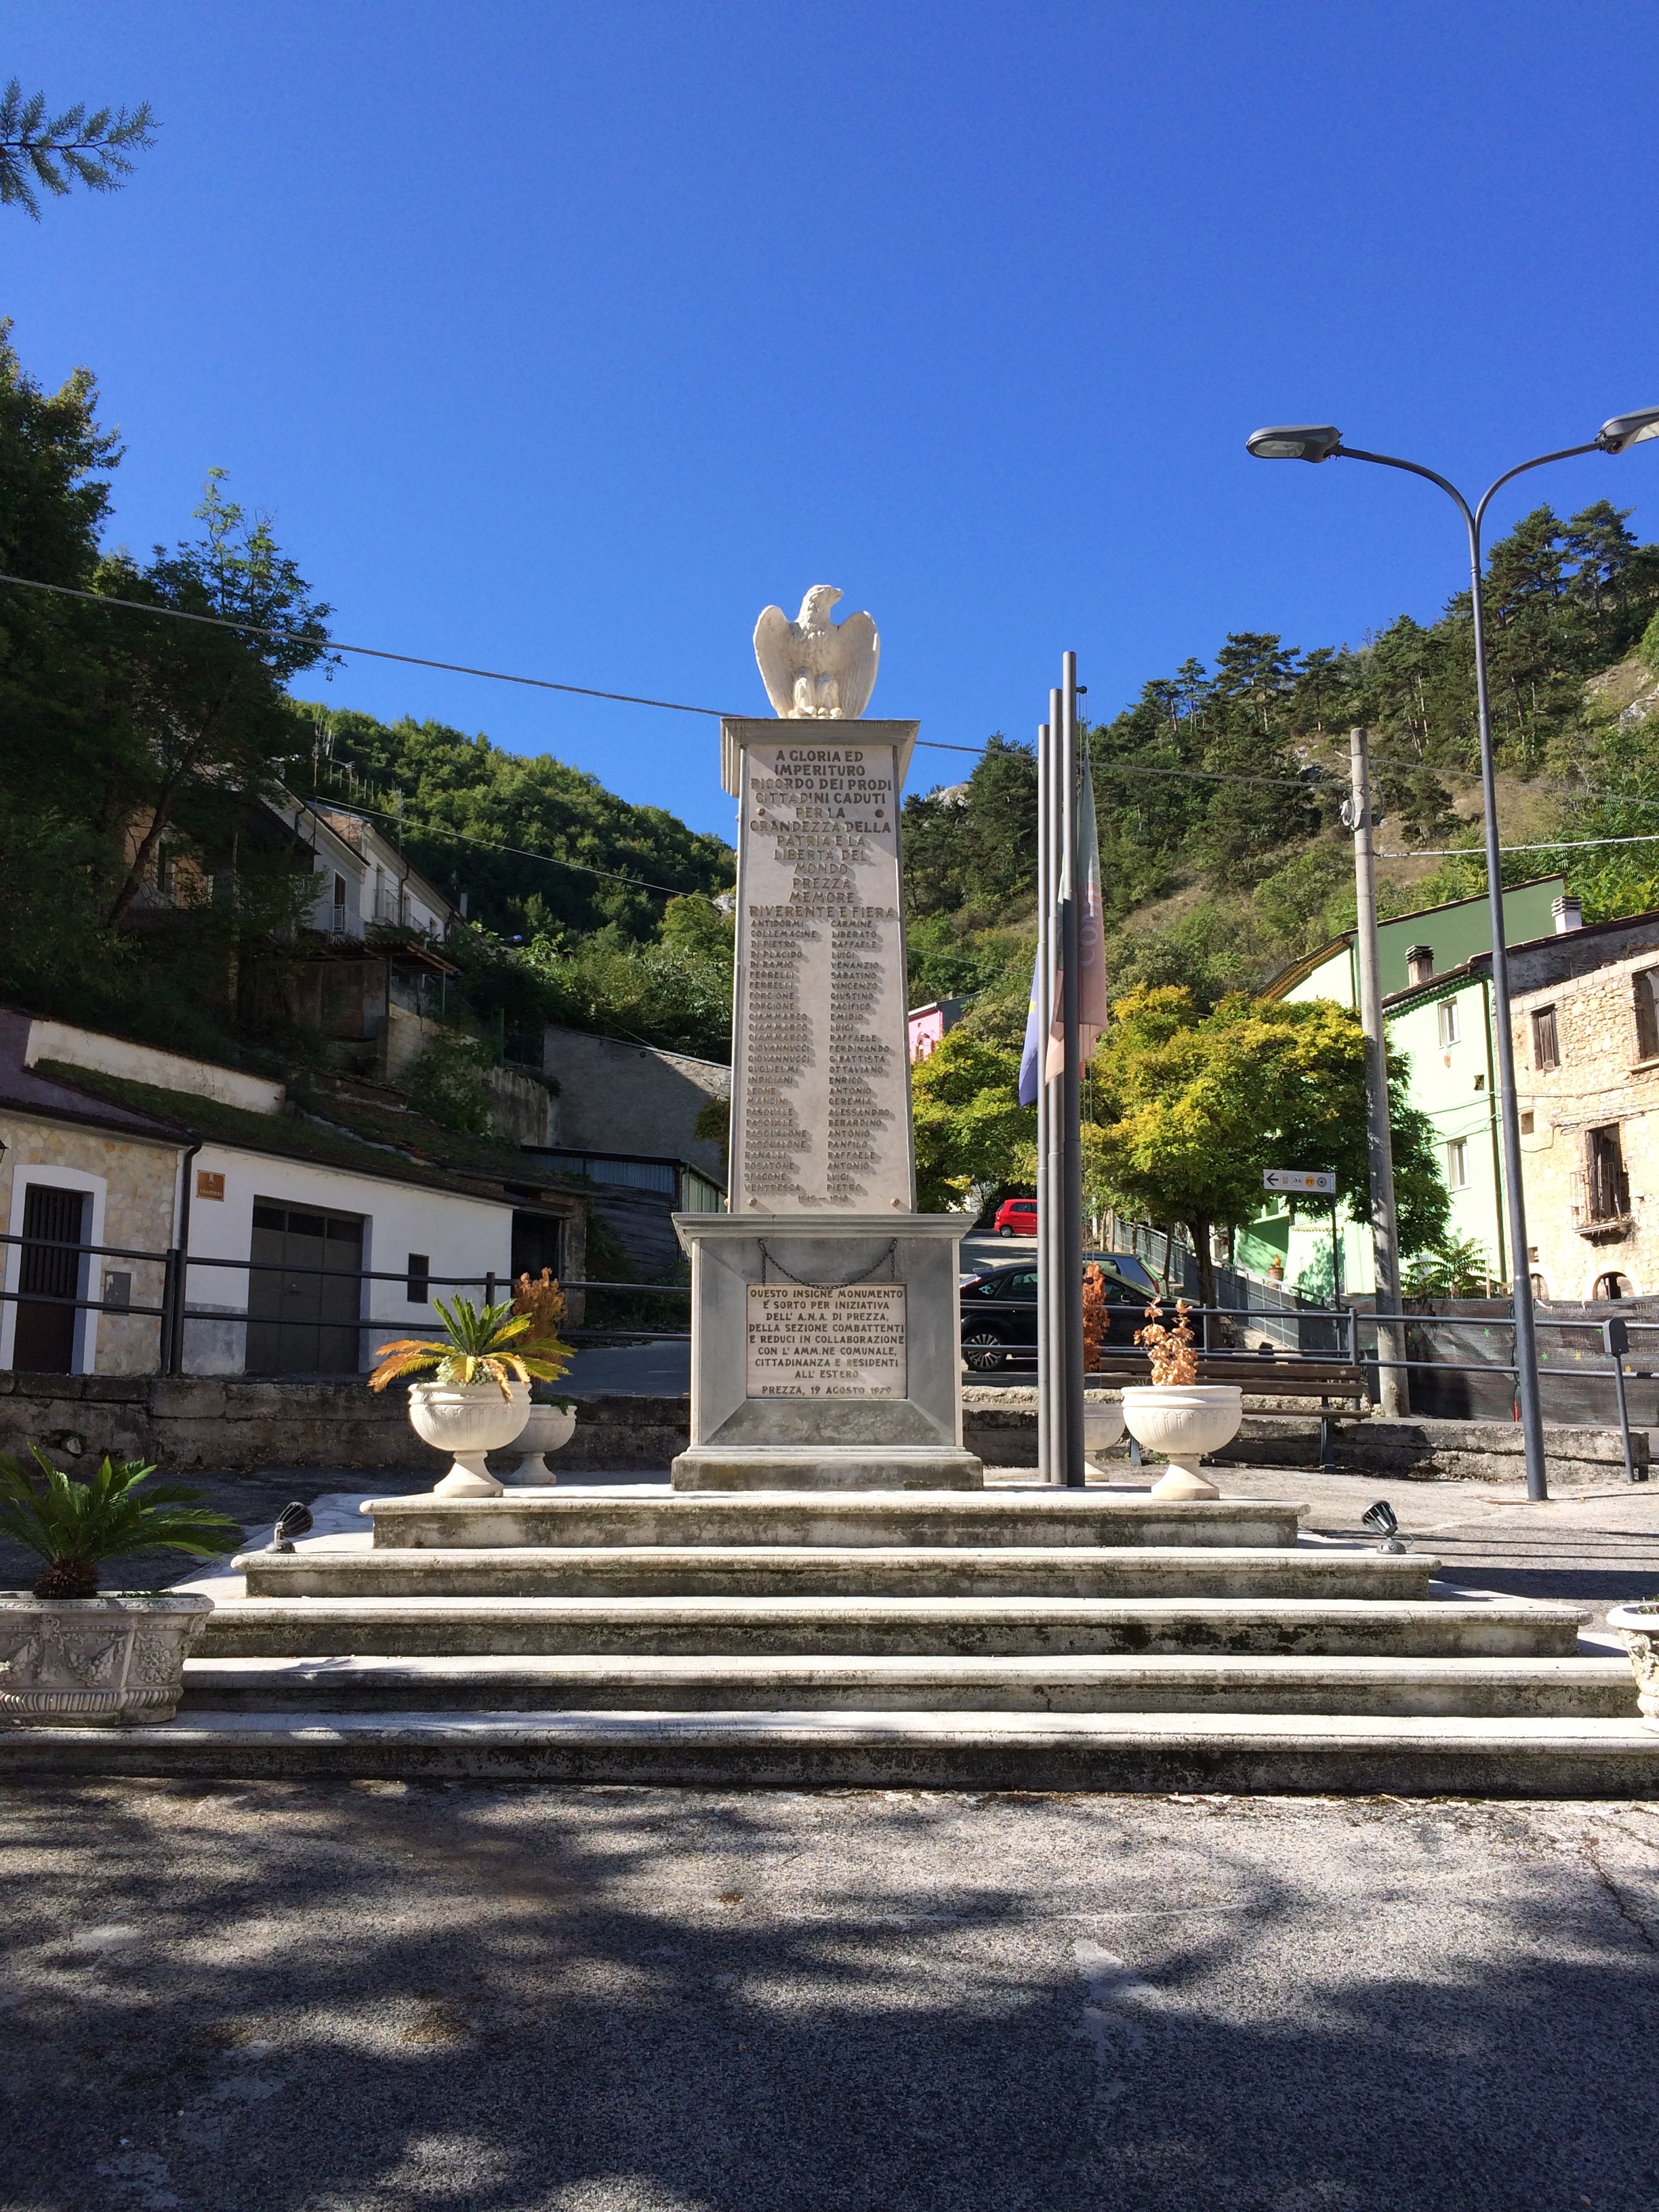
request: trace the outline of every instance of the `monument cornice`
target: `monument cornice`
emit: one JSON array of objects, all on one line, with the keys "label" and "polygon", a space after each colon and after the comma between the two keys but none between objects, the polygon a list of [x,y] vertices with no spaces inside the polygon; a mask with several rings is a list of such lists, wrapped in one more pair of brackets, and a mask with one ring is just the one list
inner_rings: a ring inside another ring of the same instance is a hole
[{"label": "monument cornice", "polygon": [[896,748],[896,784],[902,788],[919,732],[920,720],[791,717],[721,717],[721,764],[723,788],[732,797],[740,795],[740,759],[743,748],[752,745],[782,745],[818,749],[843,748],[860,744]]}]

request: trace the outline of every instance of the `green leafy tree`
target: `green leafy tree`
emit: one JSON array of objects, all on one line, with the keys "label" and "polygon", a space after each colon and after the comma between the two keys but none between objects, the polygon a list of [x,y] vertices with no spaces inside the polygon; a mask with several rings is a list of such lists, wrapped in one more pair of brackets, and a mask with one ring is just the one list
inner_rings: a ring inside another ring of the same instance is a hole
[{"label": "green leafy tree", "polygon": [[[1101,1180],[1117,1206],[1160,1223],[1185,1222],[1199,1258],[1200,1302],[1213,1304],[1212,1231],[1243,1227],[1262,1210],[1262,1170],[1276,1165],[1333,1169],[1340,1196],[1357,1218],[1370,1218],[1365,1133],[1365,1045],[1357,1017],[1332,1001],[1251,1000],[1237,994],[1204,1014],[1184,988],[1167,986],[1137,989],[1118,1001],[1092,1067]],[[1401,1241],[1408,1250],[1441,1233],[1449,1201],[1436,1171],[1427,1120],[1403,1103],[1404,1065],[1390,1055],[1390,1094]]]},{"label": "green leafy tree", "polygon": [[919,1205],[927,1212],[962,1206],[975,1187],[1006,1182],[1029,1183],[1035,1172],[1035,1114],[1018,1103],[1018,1088],[1025,1006],[1006,994],[976,1005],[912,1071],[912,1096]]},{"label": "green leafy tree", "polygon": [[273,794],[297,747],[284,688],[295,675],[326,657],[328,605],[314,601],[295,562],[277,547],[267,518],[252,515],[223,495],[224,471],[214,469],[196,514],[206,526],[202,538],[169,553],[159,546],[145,568],[118,554],[100,565],[96,580],[100,591],[165,610],[251,625],[247,630],[126,614],[115,650],[125,689],[125,777],[119,803],[129,811],[123,860],[108,917],[118,923],[149,877],[165,836],[176,826],[209,845],[222,837],[252,795]]},{"label": "green leafy tree", "polygon": [[76,183],[97,192],[118,189],[133,170],[132,153],[152,146],[156,122],[147,102],[134,110],[100,108],[88,115],[83,102],[49,118],[43,94],[23,96],[19,79],[13,78],[0,98],[0,204],[21,205],[37,222],[41,216],[35,186],[58,198],[69,195]]}]

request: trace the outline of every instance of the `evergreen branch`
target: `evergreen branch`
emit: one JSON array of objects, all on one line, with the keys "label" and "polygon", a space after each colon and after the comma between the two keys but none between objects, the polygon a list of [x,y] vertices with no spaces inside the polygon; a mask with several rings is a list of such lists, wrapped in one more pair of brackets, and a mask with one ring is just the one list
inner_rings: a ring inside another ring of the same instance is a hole
[{"label": "evergreen branch", "polygon": [[35,185],[58,198],[69,195],[75,181],[94,191],[117,190],[134,168],[131,153],[152,146],[156,124],[148,101],[134,110],[100,108],[88,115],[83,101],[48,120],[43,94],[23,97],[19,80],[13,78],[0,98],[0,204],[21,204],[37,222],[41,218]]}]

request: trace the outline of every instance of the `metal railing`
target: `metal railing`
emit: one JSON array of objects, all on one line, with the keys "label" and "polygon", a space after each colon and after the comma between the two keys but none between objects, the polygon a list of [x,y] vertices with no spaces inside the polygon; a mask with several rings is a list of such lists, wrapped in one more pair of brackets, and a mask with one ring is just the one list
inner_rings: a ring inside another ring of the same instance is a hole
[{"label": "metal railing", "polygon": [[[247,1277],[251,1300],[255,1277],[347,1282],[361,1286],[380,1282],[421,1285],[420,1297],[409,1297],[409,1304],[427,1304],[433,1291],[479,1291],[484,1305],[495,1304],[511,1287],[512,1277],[495,1271],[454,1276],[398,1269],[339,1268],[187,1253],[177,1246],[165,1250],[95,1244],[0,1232],[0,1248],[21,1247],[24,1253],[58,1253],[73,1258],[83,1271],[92,1262],[121,1258],[161,1269],[161,1282],[158,1302],[138,1301],[130,1295],[97,1297],[26,1287],[0,1288],[0,1309],[8,1304],[43,1306],[73,1313],[88,1312],[158,1322],[156,1371],[173,1376],[185,1373],[185,1328],[190,1321],[244,1328],[352,1332],[360,1344],[364,1332],[435,1338],[444,1334],[442,1322],[430,1318],[318,1313],[295,1316],[189,1304],[187,1271],[205,1268],[240,1272]],[[690,1297],[690,1286],[564,1279],[560,1285],[566,1292],[617,1291]],[[690,1332],[651,1332],[676,1337]]]}]

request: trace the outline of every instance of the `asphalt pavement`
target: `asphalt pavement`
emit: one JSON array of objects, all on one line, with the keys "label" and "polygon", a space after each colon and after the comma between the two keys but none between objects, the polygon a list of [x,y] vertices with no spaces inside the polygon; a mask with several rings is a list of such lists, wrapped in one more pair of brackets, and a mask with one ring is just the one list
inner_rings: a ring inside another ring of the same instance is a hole
[{"label": "asphalt pavement", "polygon": [[1652,2052],[1659,1973],[1659,1807],[1636,1805],[690,1792],[635,1788],[113,1784],[16,1787],[0,1795],[1,2060],[11,2112],[0,2140],[0,2202],[12,2212],[1655,2212],[1659,2195]]}]

